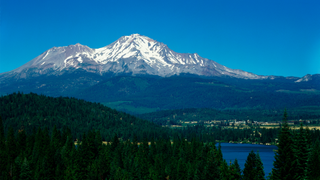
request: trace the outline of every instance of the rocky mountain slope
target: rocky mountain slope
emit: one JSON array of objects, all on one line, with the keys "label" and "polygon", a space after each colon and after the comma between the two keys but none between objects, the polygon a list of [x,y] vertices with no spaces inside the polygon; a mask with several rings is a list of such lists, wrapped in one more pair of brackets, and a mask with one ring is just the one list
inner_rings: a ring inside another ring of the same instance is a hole
[{"label": "rocky mountain slope", "polygon": [[262,76],[236,69],[231,69],[211,60],[201,57],[196,53],[192,54],[184,53],[177,53],[168,48],[165,44],[154,40],[148,37],[137,34],[133,34],[129,36],[124,36],[107,46],[97,49],[92,49],[87,46],[79,44],[72,45],[65,47],[54,47],[46,51],[34,59],[20,67],[12,71],[6,73],[0,74],[0,81],[10,77],[15,79],[28,78],[44,75],[53,75],[57,76],[66,73],[74,72],[79,69],[100,75],[117,75],[121,74],[140,75],[154,75],[164,77],[168,77],[173,75],[190,74],[213,77],[218,76],[233,77],[247,79],[265,79],[269,77]]}]

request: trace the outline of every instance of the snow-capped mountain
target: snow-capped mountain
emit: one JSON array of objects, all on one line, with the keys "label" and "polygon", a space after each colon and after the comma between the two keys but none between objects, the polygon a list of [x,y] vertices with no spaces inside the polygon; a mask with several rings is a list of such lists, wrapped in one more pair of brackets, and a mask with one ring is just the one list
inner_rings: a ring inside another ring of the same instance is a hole
[{"label": "snow-capped mountain", "polygon": [[269,77],[261,76],[240,70],[228,68],[214,61],[201,57],[196,53],[192,54],[182,53],[177,53],[168,48],[165,44],[154,40],[148,37],[137,34],[133,34],[129,36],[124,36],[107,46],[97,49],[92,49],[86,46],[80,44],[72,45],[65,47],[54,47],[46,51],[34,59],[20,67],[12,71],[6,73],[0,74],[0,79],[7,75],[16,78],[25,78],[43,75],[61,75],[67,72],[69,73],[78,69],[82,69],[88,72],[95,73],[100,75],[109,74],[123,74],[123,73],[135,75],[143,74],[150,75],[155,75],[165,77],[186,73],[204,76],[222,76],[249,79],[265,79]]},{"label": "snow-capped mountain", "polygon": [[313,75],[308,74],[299,79],[295,81],[296,83],[303,82],[307,82],[311,80],[312,80]]}]

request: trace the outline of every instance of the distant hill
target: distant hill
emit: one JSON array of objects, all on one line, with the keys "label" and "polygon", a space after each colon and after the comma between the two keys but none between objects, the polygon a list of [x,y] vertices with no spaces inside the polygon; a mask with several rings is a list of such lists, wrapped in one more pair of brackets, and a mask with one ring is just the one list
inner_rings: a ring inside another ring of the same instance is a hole
[{"label": "distant hill", "polygon": [[23,129],[30,133],[34,128],[43,127],[48,127],[53,128],[55,125],[59,131],[66,127],[70,128],[74,137],[81,137],[83,133],[93,129],[99,130],[104,139],[113,137],[116,132],[120,138],[126,139],[133,138],[134,135],[137,135],[138,139],[155,137],[156,138],[165,135],[170,135],[171,129],[163,128],[148,121],[140,119],[128,114],[114,110],[98,103],[94,103],[72,98],[59,97],[55,98],[42,95],[38,95],[33,93],[28,94],[16,93],[0,97],[0,114],[4,122],[4,127],[6,131],[10,125],[16,130]]},{"label": "distant hill", "polygon": [[90,101],[103,103],[119,110],[134,114],[138,114],[163,110],[175,109],[196,108],[232,109],[280,109],[307,106],[320,106],[320,88],[318,80],[300,82],[296,83],[292,80],[285,78],[279,78],[272,80],[247,80],[235,78],[223,78],[209,79],[191,76],[173,76],[168,78],[146,77],[120,76],[102,81],[91,87],[77,92],[72,96]]}]

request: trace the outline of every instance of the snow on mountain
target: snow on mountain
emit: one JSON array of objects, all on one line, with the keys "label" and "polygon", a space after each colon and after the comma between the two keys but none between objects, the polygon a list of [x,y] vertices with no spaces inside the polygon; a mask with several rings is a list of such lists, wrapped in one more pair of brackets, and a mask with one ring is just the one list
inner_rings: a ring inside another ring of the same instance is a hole
[{"label": "snow on mountain", "polygon": [[313,78],[313,76],[318,76],[316,75],[312,75],[308,74],[299,79],[294,82],[296,83],[303,82],[307,82],[312,80]]},{"label": "snow on mountain", "polygon": [[106,73],[112,73],[116,74],[127,73],[134,75],[143,74],[156,75],[166,77],[183,73],[195,74],[202,76],[227,76],[248,79],[265,79],[269,77],[262,76],[236,69],[231,69],[219,64],[214,61],[201,57],[196,53],[192,54],[184,53],[177,53],[168,48],[165,44],[154,40],[148,37],[137,34],[133,34],[129,36],[124,36],[107,46],[97,49],[92,49],[86,46],[80,44],[72,45],[65,47],[55,47],[48,50],[29,62],[18,68],[7,73],[12,75],[16,73],[16,77],[25,78],[29,76],[36,76],[46,74],[60,75],[66,72],[74,71],[79,68],[90,72],[102,75]]}]

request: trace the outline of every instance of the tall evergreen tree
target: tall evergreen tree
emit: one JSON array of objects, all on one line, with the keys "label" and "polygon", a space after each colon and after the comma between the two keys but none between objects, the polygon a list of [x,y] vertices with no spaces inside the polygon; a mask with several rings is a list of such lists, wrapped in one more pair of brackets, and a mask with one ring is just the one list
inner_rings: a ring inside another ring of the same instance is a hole
[{"label": "tall evergreen tree", "polygon": [[299,131],[294,137],[294,150],[295,174],[295,178],[298,179],[304,179],[306,178],[306,174],[308,171],[308,166],[307,166],[310,149],[309,140],[308,140],[306,131],[303,128],[303,126],[301,122]]},{"label": "tall evergreen tree", "polygon": [[257,159],[256,154],[252,151],[251,151],[248,156],[246,162],[244,166],[245,166],[243,172],[243,179],[246,180],[252,180],[256,178],[257,172]]},{"label": "tall evergreen tree", "polygon": [[0,116],[0,140],[4,142],[5,138],[4,130],[3,121],[1,115]]},{"label": "tall evergreen tree", "polygon": [[0,176],[1,178],[5,178],[6,176],[6,170],[8,157],[6,149],[5,140],[4,130],[3,123],[1,116],[0,117],[0,160],[1,158],[0,163]]},{"label": "tall evergreen tree", "polygon": [[17,148],[18,152],[16,153],[20,154],[21,153],[25,153],[27,140],[27,136],[25,131],[23,130],[19,130],[17,140]]},{"label": "tall evergreen tree", "polygon": [[240,180],[242,179],[241,170],[241,169],[238,163],[237,159],[235,159],[233,164],[231,165],[229,169],[230,169],[231,177],[232,180]]},{"label": "tall evergreen tree", "polygon": [[279,141],[277,145],[278,146],[278,150],[276,151],[275,156],[274,166],[272,170],[272,173],[271,178],[275,180],[294,180],[295,170],[292,163],[293,163],[294,159],[294,153],[292,145],[293,144],[292,135],[289,126],[287,122],[287,113],[285,109],[283,117],[282,126],[278,137]]},{"label": "tall evergreen tree", "polygon": [[14,175],[13,176],[14,161],[18,154],[17,155],[16,140],[14,133],[14,131],[12,127],[9,127],[9,131],[8,132],[6,144],[7,144],[7,153],[8,163],[10,175],[12,178]]},{"label": "tall evergreen tree", "polygon": [[220,176],[222,180],[227,180],[231,179],[231,175],[230,170],[228,166],[228,162],[227,164],[226,160],[223,160],[220,166],[220,174],[221,172]]},{"label": "tall evergreen tree", "polygon": [[215,147],[215,145],[210,143],[209,147],[210,146],[211,147],[209,153],[208,151],[207,156],[206,160],[207,160],[205,169],[205,173],[206,179],[210,180],[213,179],[220,179],[220,169],[218,165],[218,160],[215,155],[215,149],[212,147]]},{"label": "tall evergreen tree", "polygon": [[22,165],[20,175],[20,180],[33,180],[32,174],[32,170],[30,168],[29,164],[27,160],[27,158],[25,158]]},{"label": "tall evergreen tree", "polygon": [[318,139],[313,146],[310,154],[308,162],[308,166],[309,172],[307,173],[308,177],[306,177],[310,180],[319,180],[320,178],[320,147],[320,143]]},{"label": "tall evergreen tree", "polygon": [[257,151],[256,158],[256,167],[257,165],[256,169],[257,171],[255,172],[257,172],[256,176],[256,180],[265,180],[265,174],[263,168],[264,170],[263,164],[260,157],[259,153]]}]

